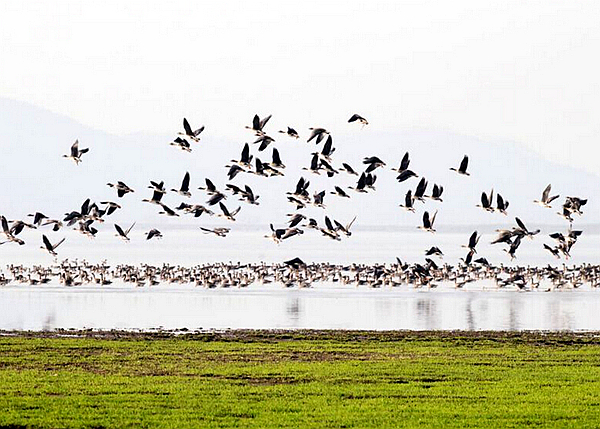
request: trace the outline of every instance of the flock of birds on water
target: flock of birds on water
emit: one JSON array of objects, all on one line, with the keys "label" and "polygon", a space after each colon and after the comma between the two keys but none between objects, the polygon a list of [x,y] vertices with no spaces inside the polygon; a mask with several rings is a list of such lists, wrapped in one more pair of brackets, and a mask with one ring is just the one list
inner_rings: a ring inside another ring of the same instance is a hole
[{"label": "flock of birds on water", "polygon": [[[465,241],[466,255],[457,266],[435,263],[434,257],[442,258],[444,254],[440,248],[435,246],[425,250],[425,263],[406,264],[399,259],[392,265],[356,265],[307,264],[298,257],[279,264],[214,264],[185,268],[178,266],[116,266],[113,270],[104,263],[99,265],[67,261],[44,268],[12,265],[8,267],[8,277],[0,271],[0,284],[19,282],[32,284],[45,283],[56,277],[60,283],[71,286],[90,283],[109,284],[116,279],[141,286],[169,282],[188,282],[209,287],[246,286],[255,282],[305,286],[321,281],[377,286],[406,284],[433,287],[440,281],[453,281],[457,287],[482,278],[493,279],[497,287],[515,286],[519,289],[537,288],[543,279],[549,280],[554,287],[579,286],[584,282],[596,287],[600,286],[600,266],[585,264],[579,267],[543,268],[492,266],[476,249],[481,235],[475,230]],[[251,154],[251,145],[245,142],[239,158],[226,165],[228,182],[223,189],[218,189],[210,178],[205,178],[205,185],[198,188],[206,193],[207,198],[205,204],[191,204],[183,200],[178,207],[169,207],[162,201],[165,194],[171,192],[187,199],[192,197],[189,172],[185,172],[180,186],[168,190],[163,181],[149,180],[151,195],[141,201],[159,207],[159,214],[171,217],[187,215],[197,218],[203,216],[217,216],[234,223],[243,206],[233,207],[227,201],[228,196],[237,196],[244,204],[259,205],[260,196],[247,185],[239,186],[231,182],[245,173],[265,177],[283,176],[286,167],[274,142],[265,129],[272,115],[261,118],[255,114],[251,125],[245,127],[257,137],[252,146],[258,145],[257,153]],[[332,135],[324,127],[309,128],[307,143],[315,142],[317,151],[311,152],[310,166],[302,168],[309,174],[325,176],[332,181],[340,174],[356,177],[356,184],[345,188],[334,183],[328,193],[338,198],[351,198],[353,193],[375,193],[378,169],[386,169],[387,163],[375,155],[364,157],[362,169],[356,169],[346,162],[336,165],[333,161],[334,148]],[[317,230],[326,238],[338,241],[352,235],[351,228],[357,216],[345,224],[324,214],[323,224],[301,212],[309,206],[325,209],[326,189],[309,193],[310,181],[301,175],[295,187],[286,194],[287,201],[296,209],[287,215],[286,227],[275,228],[271,222],[268,237],[277,243],[302,234],[309,229]],[[55,233],[66,225],[93,239],[98,232],[97,226],[123,206],[115,201],[102,201],[98,204],[87,198],[79,208],[66,213],[62,219],[53,219],[40,212],[29,214],[32,221],[0,219],[5,240],[0,245],[9,243],[26,244],[18,235],[26,228],[50,227]],[[544,243],[542,247],[555,257],[568,259],[582,231],[573,229],[574,215],[581,216],[588,199],[567,195],[557,214],[569,222],[568,231],[548,234],[554,241],[552,245]],[[515,225],[508,229],[500,229],[492,244],[504,245],[510,260],[514,259],[523,239],[533,239],[541,230],[528,228],[521,219],[515,216]],[[416,212],[416,203],[428,200],[443,202],[444,186],[434,183],[428,195],[429,181],[421,176],[414,190],[408,190],[400,207],[410,212]],[[204,126],[194,130],[184,117],[183,129],[169,145],[190,153],[199,142]],[[493,190],[481,193],[480,209],[507,215],[509,201]],[[412,168],[408,151],[393,170],[397,175],[396,180],[402,183],[420,177]],[[551,195],[550,183],[533,202],[549,210],[560,195]],[[418,229],[435,234],[436,213],[425,210]],[[127,199],[134,190],[123,181],[106,184],[115,190],[118,201]],[[41,248],[56,258],[64,238],[53,242],[43,233]],[[76,140],[66,157],[79,165],[89,148],[80,148]],[[125,241],[130,241],[134,223],[126,227],[114,223],[115,235]],[[464,155],[458,166],[448,168],[461,176],[470,176],[468,155]],[[224,237],[231,231],[228,227],[200,228],[204,233]],[[159,229],[153,228],[144,234],[146,240],[160,239],[163,235]],[[368,126],[368,120],[355,113],[347,122]],[[301,136],[293,127],[278,132],[293,140]],[[261,161],[258,155],[272,145],[271,162]]]}]

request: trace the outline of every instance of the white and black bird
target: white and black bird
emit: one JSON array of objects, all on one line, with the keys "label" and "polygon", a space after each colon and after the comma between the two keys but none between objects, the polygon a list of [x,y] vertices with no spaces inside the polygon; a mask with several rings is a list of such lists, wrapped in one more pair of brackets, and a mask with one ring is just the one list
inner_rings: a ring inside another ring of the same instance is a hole
[{"label": "white and black bird", "polygon": [[358,122],[362,124],[363,127],[367,125],[368,125],[368,121],[365,118],[358,114],[353,114],[348,121],[348,123]]},{"label": "white and black bird", "polygon": [[423,225],[418,227],[418,229],[420,229],[433,233],[436,231],[433,227],[437,213],[437,209],[436,211],[430,219],[429,211],[425,211],[423,215]]},{"label": "white and black bird", "polygon": [[286,131],[280,130],[279,133],[286,134],[290,137],[298,139],[300,137],[295,129],[288,126]]},{"label": "white and black bird", "polygon": [[44,245],[41,248],[48,251],[51,255],[56,256],[57,256],[56,250],[65,240],[65,238],[64,238],[55,244],[53,245],[49,240],[46,235],[42,235],[42,240]]},{"label": "white and black bird", "polygon": [[230,212],[225,205],[221,202],[219,202],[219,206],[223,214],[219,214],[219,216],[231,221],[236,221],[235,217],[237,214],[241,209],[241,206],[236,209]]},{"label": "white and black bird", "polygon": [[191,193],[189,191],[190,176],[189,172],[186,172],[182,181],[182,182],[181,186],[179,190],[175,189],[171,189],[171,191],[178,193],[180,195],[187,197],[191,197]]},{"label": "white and black bird", "polygon": [[543,207],[547,208],[551,208],[551,203],[558,198],[559,198],[560,195],[558,195],[550,196],[551,188],[551,184],[548,184],[546,188],[544,190],[542,194],[541,200],[533,200],[534,203],[537,203]]},{"label": "white and black bird", "polygon": [[197,142],[200,140],[198,136],[204,131],[205,127],[203,126],[193,131],[189,123],[185,117],[183,120],[183,124],[184,132],[182,133],[178,133],[179,135],[183,135]]},{"label": "white and black bird", "polygon": [[467,172],[468,162],[469,160],[467,155],[464,155],[463,159],[462,160],[458,169],[451,167],[450,170],[455,171],[459,174],[468,176],[471,175]]},{"label": "white and black bird", "polygon": [[262,120],[258,115],[254,115],[252,123],[252,126],[246,126],[247,129],[250,129],[254,131],[256,135],[262,135],[264,126],[265,126],[272,116],[272,115],[265,116]]},{"label": "white and black bird", "polygon": [[185,139],[178,137],[171,142],[169,144],[173,146],[178,147],[182,150],[187,152],[191,152],[192,150],[190,143]]},{"label": "white and black bird", "polygon": [[121,181],[119,181],[115,184],[109,183],[107,183],[108,186],[117,190],[117,194],[119,198],[120,198],[127,194],[127,193],[131,193],[135,191],[134,190]]},{"label": "white and black bird", "polygon": [[323,139],[325,135],[329,135],[329,133],[326,129],[317,127],[314,128],[310,128],[308,129],[312,132],[311,133],[307,141],[308,142],[316,138],[316,144],[319,144]]},{"label": "white and black bird", "polygon": [[121,238],[125,241],[130,241],[128,235],[136,223],[134,222],[127,230],[123,230],[119,225],[115,223],[114,225],[117,232],[116,236]]},{"label": "white and black bird", "polygon": [[163,237],[161,232],[157,229],[151,229],[146,235],[146,240],[149,240],[153,238],[161,239]]},{"label": "white and black bird", "polygon": [[88,152],[90,148],[79,149],[79,144],[78,140],[76,140],[71,147],[70,151],[70,155],[63,155],[64,158],[72,159],[77,165],[81,162],[81,155]]}]

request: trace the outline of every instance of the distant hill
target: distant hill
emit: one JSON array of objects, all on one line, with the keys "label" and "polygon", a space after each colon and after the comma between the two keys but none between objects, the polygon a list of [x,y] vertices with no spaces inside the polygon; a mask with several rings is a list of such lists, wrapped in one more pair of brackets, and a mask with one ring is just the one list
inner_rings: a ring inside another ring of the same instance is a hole
[{"label": "distant hill", "polygon": [[[292,140],[266,125],[267,132],[276,139],[275,143],[287,168],[285,177],[265,178],[247,174],[239,174],[232,182],[238,185],[249,184],[260,197],[261,206],[249,206],[230,196],[225,203],[231,208],[243,205],[238,218],[239,225],[254,225],[267,231],[270,222],[282,226],[294,207],[286,201],[285,191],[292,191],[300,175],[311,181],[310,192],[328,190],[324,201],[328,209],[310,208],[304,212],[322,222],[324,213],[346,222],[357,214],[356,227],[389,226],[415,227],[420,224],[423,210],[438,211],[437,230],[453,226],[486,225],[513,225],[515,214],[533,227],[537,224],[567,226],[556,214],[566,194],[590,199],[581,218],[575,221],[580,224],[600,224],[600,177],[546,160],[512,143],[495,143],[435,130],[402,130],[384,133],[371,126],[343,135],[334,135],[334,167],[347,161],[359,172],[363,156],[377,155],[389,164],[386,168],[377,170],[376,193],[360,194],[347,190],[353,198],[346,200],[329,194],[335,184],[346,188],[356,183],[356,177],[341,173],[331,179],[300,170],[310,164],[311,152],[323,146],[305,142],[307,131],[303,129],[304,138]],[[115,221],[161,222],[170,225],[199,224],[194,218],[166,219],[157,214],[157,207],[141,203],[140,199],[150,197],[149,180],[164,180],[168,188],[178,188],[186,170],[191,173],[193,197],[188,202],[203,204],[206,200],[205,193],[194,190],[209,176],[220,189],[227,183],[224,165],[232,159],[238,159],[244,142],[252,142],[255,138],[249,130],[244,141],[230,141],[219,137],[216,130],[205,130],[200,143],[193,143],[193,153],[186,153],[168,145],[179,130],[163,135],[137,134],[117,136],[92,129],[68,118],[28,104],[0,98],[0,144],[2,148],[0,212],[10,219],[21,218],[37,210],[56,217],[76,208],[88,197],[96,201],[109,200],[122,202],[125,208],[114,216]],[[412,170],[429,180],[428,194],[435,182],[444,186],[443,203],[429,201],[424,205],[417,203],[417,214],[408,213],[398,207],[408,189],[415,189],[418,178],[399,184],[390,168],[397,167],[405,151],[410,151]],[[508,217],[484,212],[476,207],[482,191],[488,192],[492,188],[510,202]],[[554,192],[562,195],[551,211],[532,204],[548,183],[552,183]],[[90,149],[79,166],[60,156],[67,153],[75,139]],[[122,180],[137,191],[120,200],[105,183]],[[459,176],[448,168],[460,164],[463,155],[468,153],[470,177]],[[171,193],[163,200],[172,208],[187,199]],[[272,145],[261,154],[254,145],[251,152],[265,161],[270,161]],[[223,224],[222,218],[202,219],[203,224]]]}]

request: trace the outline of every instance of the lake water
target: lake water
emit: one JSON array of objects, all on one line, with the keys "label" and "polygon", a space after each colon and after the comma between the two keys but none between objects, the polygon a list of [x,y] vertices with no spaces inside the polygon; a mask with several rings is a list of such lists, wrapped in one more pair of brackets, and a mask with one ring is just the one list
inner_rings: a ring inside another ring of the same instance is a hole
[{"label": "lake water", "polygon": [[[410,286],[375,289],[319,283],[311,288],[289,289],[277,284],[255,285],[241,289],[207,289],[184,285],[163,285],[141,288],[117,284],[106,287],[87,285],[71,288],[54,284],[39,286],[12,284],[0,288],[0,330],[39,330],[76,328],[144,330],[163,329],[309,329],[438,330],[550,330],[590,331],[600,330],[600,291],[587,288],[550,292],[519,292],[515,290],[496,290],[492,285],[479,282],[462,291],[444,283],[434,290],[414,289]],[[92,241],[74,232],[65,232],[69,239],[59,248],[60,258],[85,259],[95,264],[105,259],[112,265],[120,263],[180,264],[186,266],[219,261],[278,262],[298,256],[307,262],[358,263],[393,263],[396,256],[407,262],[423,262],[424,250],[433,245],[440,246],[446,255],[440,262],[454,264],[467,252],[459,246],[468,242],[469,229],[435,235],[417,231],[362,231],[358,228],[352,236],[339,242],[328,240],[312,230],[278,245],[262,237],[267,231],[233,231],[226,239],[200,234],[196,231],[174,229],[161,241],[144,242],[141,227],[132,242],[124,243],[107,233]],[[539,236],[532,240],[525,240],[514,262],[500,248],[489,244],[495,234],[484,234],[478,246],[478,255],[484,256],[494,264],[547,265],[560,266],[564,261],[558,261],[541,248],[543,243],[552,243],[547,237]],[[16,246],[8,244],[0,248],[3,264],[49,265],[57,261],[36,246]],[[584,234],[573,249],[573,258],[568,264],[597,263],[600,259],[600,237],[596,234]]]}]

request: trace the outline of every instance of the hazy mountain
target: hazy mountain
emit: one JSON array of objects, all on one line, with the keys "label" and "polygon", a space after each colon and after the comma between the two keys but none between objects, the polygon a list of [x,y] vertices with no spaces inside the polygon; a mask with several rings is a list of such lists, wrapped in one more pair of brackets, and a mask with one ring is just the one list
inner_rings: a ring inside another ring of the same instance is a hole
[{"label": "hazy mountain", "polygon": [[[257,146],[252,145],[252,153],[264,161],[271,161],[272,146],[278,147],[286,167],[286,177],[265,178],[241,173],[232,182],[239,186],[248,183],[260,198],[261,206],[250,206],[229,195],[226,205],[232,209],[241,204],[238,225],[255,225],[267,231],[269,223],[282,226],[295,207],[286,201],[285,191],[292,191],[300,175],[311,181],[310,192],[326,190],[325,209],[311,208],[304,211],[321,223],[325,213],[345,223],[357,214],[356,227],[392,225],[413,228],[420,224],[423,210],[439,211],[436,222],[438,231],[450,225],[513,225],[515,214],[533,227],[540,224],[566,226],[566,222],[556,215],[566,195],[588,198],[583,217],[575,219],[578,225],[599,223],[600,177],[544,159],[512,143],[489,142],[436,130],[405,130],[383,133],[371,125],[345,135],[332,135],[336,152],[332,157],[336,168],[346,161],[360,172],[363,157],[377,155],[389,164],[377,171],[376,193],[359,194],[346,188],[356,183],[356,177],[341,173],[330,179],[300,169],[309,166],[312,151],[321,149],[323,144],[306,143],[307,130],[298,130],[302,136],[298,141],[279,134],[273,124],[267,124],[266,131],[277,140],[265,152],[257,153]],[[0,98],[0,145],[2,149],[0,211],[10,219],[22,218],[38,210],[56,218],[76,208],[88,197],[95,201],[112,200],[123,204],[124,208],[111,220],[125,223],[135,221],[159,225],[224,224],[221,218],[192,218],[168,219],[157,214],[158,208],[140,201],[150,196],[149,180],[164,180],[167,188],[178,188],[186,170],[191,174],[192,199],[187,199],[170,192],[163,201],[173,208],[182,201],[204,204],[207,198],[204,192],[195,190],[209,176],[222,190],[227,182],[225,165],[232,159],[238,159],[244,142],[252,142],[255,138],[250,131],[244,130],[245,140],[232,141],[219,138],[218,130],[205,129],[200,143],[193,143],[193,153],[186,153],[168,144],[180,129],[173,129],[171,134],[155,135],[140,133],[123,136],[116,136],[92,129],[66,117],[23,103]],[[418,213],[408,213],[398,207],[408,189],[415,189],[419,178],[399,184],[390,168],[397,167],[405,151],[410,151],[412,170],[429,180],[428,195],[434,183],[444,186],[443,202],[416,203]],[[492,188],[510,202],[507,216],[486,213],[476,207],[482,191],[489,192]],[[551,211],[532,204],[549,182],[553,184],[553,192],[562,195]],[[76,138],[82,147],[90,147],[79,166],[60,156],[68,152]],[[119,200],[106,183],[122,180],[137,191]],[[470,177],[459,176],[448,168],[458,166],[464,154],[468,154]],[[352,198],[348,200],[329,194],[334,184],[344,187]]]}]

